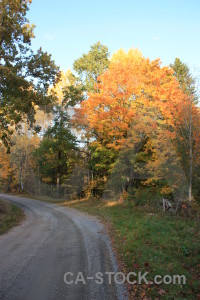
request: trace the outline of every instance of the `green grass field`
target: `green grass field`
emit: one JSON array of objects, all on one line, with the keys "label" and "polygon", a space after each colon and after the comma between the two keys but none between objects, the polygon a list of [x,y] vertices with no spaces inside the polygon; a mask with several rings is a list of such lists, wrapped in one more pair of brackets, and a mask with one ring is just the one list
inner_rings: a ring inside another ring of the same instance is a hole
[{"label": "green grass field", "polygon": [[79,201],[64,202],[64,205],[78,209],[97,216],[108,223],[109,233],[113,239],[113,243],[124,264],[126,272],[148,272],[147,280],[152,280],[156,274],[163,276],[168,275],[185,275],[186,279],[186,284],[179,285],[177,284],[146,285],[146,284],[129,286],[131,299],[200,299],[200,236],[197,224],[191,220],[159,214],[150,213],[141,208],[131,208],[116,202],[111,202],[107,203],[100,200],[83,200]]},{"label": "green grass field", "polygon": [[20,223],[24,216],[24,214],[22,210],[18,207],[4,200],[1,200],[0,198],[0,235],[3,234],[13,227]]}]

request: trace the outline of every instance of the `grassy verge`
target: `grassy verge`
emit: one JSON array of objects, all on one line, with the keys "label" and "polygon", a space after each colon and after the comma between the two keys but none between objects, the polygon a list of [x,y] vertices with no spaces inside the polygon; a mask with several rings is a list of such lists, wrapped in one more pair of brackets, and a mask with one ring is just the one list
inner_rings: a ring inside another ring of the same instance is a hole
[{"label": "grassy verge", "polygon": [[1,200],[0,198],[0,235],[3,234],[13,227],[20,223],[24,216],[24,214],[22,210],[18,207],[4,200]]},{"label": "grassy verge", "polygon": [[147,280],[152,280],[156,274],[163,277],[166,275],[185,275],[186,279],[186,284],[162,284],[160,285],[152,284],[133,285],[129,286],[130,299],[200,299],[200,288],[199,284],[200,276],[200,236],[198,232],[197,224],[193,221],[177,217],[172,217],[164,215],[153,214],[138,208],[129,208],[125,205],[114,202],[106,203],[102,201],[92,200],[83,200],[77,201],[65,202],[64,205],[81,210],[100,217],[109,225],[108,227],[117,251],[124,261],[126,272],[148,272]]}]

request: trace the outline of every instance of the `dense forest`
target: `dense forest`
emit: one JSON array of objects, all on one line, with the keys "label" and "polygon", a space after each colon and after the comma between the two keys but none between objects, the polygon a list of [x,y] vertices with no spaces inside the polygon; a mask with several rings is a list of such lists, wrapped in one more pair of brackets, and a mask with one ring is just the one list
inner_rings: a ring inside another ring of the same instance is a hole
[{"label": "dense forest", "polygon": [[70,199],[88,197],[96,197],[102,199],[116,199],[138,205],[153,204],[163,197],[175,203],[179,202],[200,204],[200,112],[198,102],[197,84],[188,66],[178,58],[168,66],[164,66],[159,59],[153,60],[147,58],[137,49],[131,49],[127,52],[121,49],[111,55],[107,47],[99,42],[91,46],[88,52],[74,61],[73,70],[60,71],[49,54],[40,49],[35,54],[30,47],[34,28],[26,17],[30,1],[0,1],[0,20],[1,26],[0,39],[0,189],[8,192],[25,193],[41,196]]}]

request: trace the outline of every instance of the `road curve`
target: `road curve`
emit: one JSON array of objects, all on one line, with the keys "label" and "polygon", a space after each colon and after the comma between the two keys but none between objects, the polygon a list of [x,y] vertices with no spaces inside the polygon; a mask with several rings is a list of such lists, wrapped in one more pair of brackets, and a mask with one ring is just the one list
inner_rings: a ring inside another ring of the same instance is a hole
[{"label": "road curve", "polygon": [[[111,249],[110,243],[106,235],[102,224],[95,218],[72,209],[31,199],[2,194],[0,194],[0,198],[8,200],[14,203],[22,208],[26,214],[26,218],[24,222],[10,231],[10,232],[0,237],[0,300],[60,300],[64,299],[71,300],[87,299],[88,300],[105,300],[125,299],[124,286],[120,284],[109,284],[109,280],[108,276],[104,275],[102,284],[95,283],[95,279],[87,279],[89,276],[95,278],[96,271],[104,274],[107,272],[117,272],[117,268],[116,261]],[[81,280],[75,284],[66,284],[63,279],[65,272],[70,272],[74,274],[72,277],[68,276],[66,279],[76,281],[78,272],[82,272],[79,278]]]}]

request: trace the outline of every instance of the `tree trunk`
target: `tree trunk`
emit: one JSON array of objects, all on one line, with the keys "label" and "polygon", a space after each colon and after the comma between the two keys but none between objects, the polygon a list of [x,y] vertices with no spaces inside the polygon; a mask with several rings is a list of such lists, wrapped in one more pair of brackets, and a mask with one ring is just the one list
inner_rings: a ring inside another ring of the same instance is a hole
[{"label": "tree trunk", "polygon": [[38,193],[39,197],[41,193],[40,190],[40,170],[38,165]]},{"label": "tree trunk", "polygon": [[57,176],[56,184],[57,188],[57,193],[59,199],[60,193],[60,170],[61,172],[60,167],[61,153],[60,149],[59,151],[58,149],[58,161]]}]

